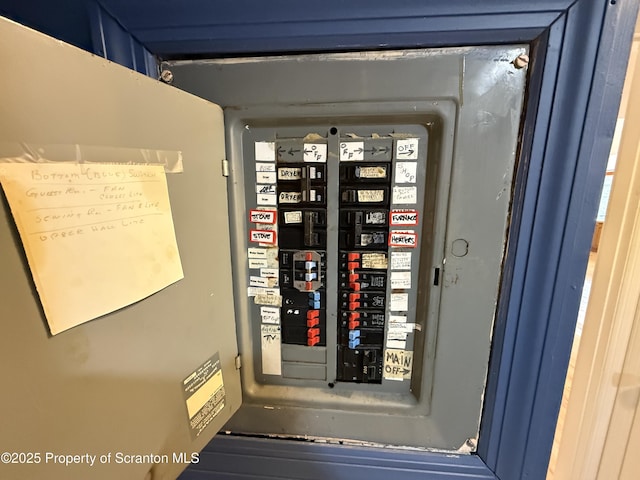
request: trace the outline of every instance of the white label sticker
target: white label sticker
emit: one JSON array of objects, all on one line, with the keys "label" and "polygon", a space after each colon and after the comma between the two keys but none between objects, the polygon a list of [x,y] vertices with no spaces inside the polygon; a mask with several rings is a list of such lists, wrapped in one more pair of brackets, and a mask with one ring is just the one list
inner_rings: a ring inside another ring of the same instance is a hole
[{"label": "white label sticker", "polygon": [[417,162],[397,162],[395,170],[395,183],[401,184],[402,183],[416,183],[417,175]]},{"label": "white label sticker", "polygon": [[410,138],[406,139],[401,139],[396,141],[396,158],[399,160],[409,160],[418,158],[418,138]]},{"label": "white label sticker", "polygon": [[391,289],[407,289],[411,288],[411,271],[392,271],[391,274]]},{"label": "white label sticker", "polygon": [[280,324],[280,308],[267,306],[261,306],[260,311],[262,323],[273,324]]},{"label": "white label sticker", "polygon": [[282,295],[275,295],[263,294],[259,293],[254,296],[254,303],[257,305],[267,305],[281,307],[282,305]]},{"label": "white label sticker", "polygon": [[398,205],[413,205],[417,203],[417,187],[414,186],[410,187],[405,187],[395,186],[393,188],[392,203]]},{"label": "white label sticker", "polygon": [[387,269],[388,262],[386,254],[382,253],[363,253],[361,260],[361,268],[370,269]]},{"label": "white label sticker", "polygon": [[411,270],[411,264],[412,252],[405,252],[391,251],[391,270]]},{"label": "white label sticker", "polygon": [[303,150],[303,158],[304,162],[308,162],[325,163],[327,156],[327,144],[317,144],[305,143]]},{"label": "white label sticker", "polygon": [[276,277],[276,279],[279,275],[279,270],[276,268],[262,268],[260,271],[260,276],[263,277]]},{"label": "white label sticker", "polygon": [[364,142],[340,142],[340,161],[358,161],[363,160],[364,146]]},{"label": "white label sticker", "polygon": [[393,314],[389,316],[389,323],[406,323],[407,317],[404,315],[393,315]]},{"label": "white label sticker", "polygon": [[411,375],[413,360],[413,351],[387,348],[384,353],[384,371],[383,375],[385,379],[392,380],[399,380],[410,379]]},{"label": "white label sticker", "polygon": [[282,307],[282,296],[277,288],[271,288],[249,287],[252,291],[253,295],[248,295],[253,297],[253,302],[257,305],[269,305],[273,307]]},{"label": "white label sticker", "polygon": [[407,232],[391,231],[389,235],[388,245],[391,247],[400,247],[415,248],[417,245],[417,233],[413,232]]},{"label": "white label sticker", "polygon": [[390,349],[398,349],[402,350],[406,349],[406,340],[388,339],[386,343],[386,347]]},{"label": "white label sticker", "polygon": [[294,204],[302,202],[302,196],[301,192],[280,192],[279,197],[279,203],[284,204]]},{"label": "white label sticker", "polygon": [[289,212],[284,212],[284,218],[285,224],[301,224],[302,222],[302,211],[291,211]]},{"label": "white label sticker", "polygon": [[390,296],[390,311],[400,312],[404,312],[408,311],[408,307],[409,293],[392,293]]},{"label": "white label sticker", "polygon": [[387,348],[396,348],[391,346],[390,346],[388,341],[391,340],[406,340],[408,335],[406,332],[397,330],[389,330],[387,333]]},{"label": "white label sticker", "polygon": [[275,206],[277,203],[277,195],[273,194],[258,194],[257,197],[257,204],[260,205],[264,205]]},{"label": "white label sticker", "polygon": [[386,167],[382,166],[368,166],[366,167],[356,167],[356,170],[358,178],[376,179],[383,178],[381,179],[387,178],[387,172]]},{"label": "white label sticker", "polygon": [[279,167],[278,170],[278,180],[298,180],[302,178],[301,168],[289,167]]},{"label": "white label sticker", "polygon": [[[248,296],[261,296],[280,297],[280,291],[278,288],[264,287],[251,287],[250,285],[247,289]],[[265,303],[269,305],[274,303]]]},{"label": "white label sticker", "polygon": [[258,161],[275,161],[275,142],[255,142],[255,159]]},{"label": "white label sticker", "polygon": [[261,268],[265,268],[269,266],[269,261],[265,258],[249,258],[248,261],[249,268],[252,269]]},{"label": "white label sticker", "polygon": [[388,327],[388,332],[399,332],[407,334],[411,332],[415,330],[421,331],[421,326],[414,323],[390,323]]},{"label": "white label sticker", "polygon": [[276,168],[275,163],[256,163],[256,172],[275,172]]},{"label": "white label sticker", "polygon": [[266,375],[281,375],[281,331],[279,325],[261,324],[261,342],[262,364],[262,373]]},{"label": "white label sticker", "polygon": [[249,221],[252,223],[271,224],[275,224],[277,219],[277,210],[263,210],[259,209],[257,210],[251,209],[249,215]]},{"label": "white label sticker", "polygon": [[226,396],[219,354],[218,351],[183,380],[183,395],[185,400],[192,433],[192,437],[197,437],[213,419],[224,409]]},{"label": "white label sticker", "polygon": [[251,258],[264,258],[266,259],[268,255],[268,249],[264,248],[259,248],[252,247],[248,248],[248,257]]},{"label": "white label sticker", "polygon": [[276,189],[276,185],[272,184],[259,184],[257,185],[256,186],[256,193],[259,194],[275,194],[277,193]]},{"label": "white label sticker", "polygon": [[252,242],[257,243],[272,244],[276,244],[276,231],[260,230],[250,230],[250,236],[249,241]]},{"label": "white label sticker", "polygon": [[369,202],[384,202],[384,196],[385,190],[357,190],[358,202],[366,203]]},{"label": "white label sticker", "polygon": [[260,287],[269,288],[274,287],[274,285],[270,285],[268,280],[270,279],[257,276],[250,276],[250,286],[256,287]]},{"label": "white label sticker", "polygon": [[416,226],[418,223],[418,214],[417,210],[392,210],[390,213],[390,226]]},{"label": "white label sticker", "polygon": [[275,184],[276,182],[276,173],[274,172],[270,172],[258,171],[260,172],[256,172],[256,182],[259,184]]}]

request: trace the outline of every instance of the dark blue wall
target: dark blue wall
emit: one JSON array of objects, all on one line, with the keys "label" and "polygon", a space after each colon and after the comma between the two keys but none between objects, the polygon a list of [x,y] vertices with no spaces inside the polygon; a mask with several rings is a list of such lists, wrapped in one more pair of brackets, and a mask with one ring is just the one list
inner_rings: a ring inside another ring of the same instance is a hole
[{"label": "dark blue wall", "polygon": [[0,0],[0,15],[8,18],[88,51],[93,51],[89,14],[89,6],[95,5],[95,0],[65,0],[58,2],[47,0]]}]

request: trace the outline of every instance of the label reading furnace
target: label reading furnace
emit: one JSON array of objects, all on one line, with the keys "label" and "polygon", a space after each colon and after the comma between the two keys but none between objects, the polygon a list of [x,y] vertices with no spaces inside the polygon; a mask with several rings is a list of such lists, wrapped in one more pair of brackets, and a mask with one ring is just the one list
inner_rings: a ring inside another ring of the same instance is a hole
[{"label": "label reading furnace", "polygon": [[204,429],[224,408],[226,395],[224,385],[219,356],[217,352],[187,377],[183,381],[183,392],[186,404],[192,435],[195,439]]}]

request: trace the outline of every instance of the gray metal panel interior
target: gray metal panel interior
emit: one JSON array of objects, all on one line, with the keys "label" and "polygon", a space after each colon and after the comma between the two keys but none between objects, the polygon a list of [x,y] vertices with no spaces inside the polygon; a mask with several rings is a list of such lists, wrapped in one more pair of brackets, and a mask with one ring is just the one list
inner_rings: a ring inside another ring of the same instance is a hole
[{"label": "gray metal panel interior", "polygon": [[[0,103],[0,157],[25,154],[31,146],[52,145],[79,154],[86,146],[101,150],[110,161],[119,162],[123,148],[182,151],[184,173],[167,175],[173,220],[185,278],[141,301],[51,337],[24,252],[4,195],[0,194],[0,324],[0,371],[5,387],[0,398],[0,427],[5,451],[43,453],[40,464],[3,466],[3,478],[25,479],[38,478],[144,478],[151,468],[154,478],[173,478],[186,466],[180,462],[115,464],[105,465],[55,465],[44,461],[44,451],[62,454],[168,454],[200,451],[241,403],[240,379],[234,360],[237,352],[229,256],[226,180],[221,174],[224,145],[221,110],[216,106],[63,43],[2,19],[0,23],[0,52],[6,69],[0,80],[3,99]],[[226,395],[225,409],[198,437],[193,439],[183,395],[183,380],[217,351],[220,356]],[[75,161],[47,147],[30,151],[52,161]]]},{"label": "gray metal panel interior", "polygon": [[[477,438],[506,234],[527,70],[517,70],[511,62],[528,47],[503,47],[476,47],[390,52],[314,55],[291,57],[176,62],[169,64],[177,86],[223,106],[227,125],[227,152],[231,165],[230,221],[232,225],[235,290],[241,353],[244,358],[242,375],[245,404],[225,428],[237,432],[325,437],[432,448],[457,449],[468,439]],[[426,336],[418,336],[418,349],[422,349],[421,367],[415,370],[410,392],[393,392],[376,385],[338,383],[333,389],[315,380],[298,381],[296,386],[268,383],[255,368],[254,355],[259,356],[259,340],[252,337],[252,306],[247,297],[247,219],[246,191],[254,189],[253,181],[247,180],[243,137],[255,126],[295,127],[320,124],[346,125],[407,124],[423,125],[429,131],[428,162],[436,181],[426,180],[432,196],[425,204],[435,226],[419,271],[422,302],[416,313],[426,327]],[[451,255],[454,240],[463,238],[469,245],[468,255]],[[433,268],[441,268],[440,285],[432,285]]]}]

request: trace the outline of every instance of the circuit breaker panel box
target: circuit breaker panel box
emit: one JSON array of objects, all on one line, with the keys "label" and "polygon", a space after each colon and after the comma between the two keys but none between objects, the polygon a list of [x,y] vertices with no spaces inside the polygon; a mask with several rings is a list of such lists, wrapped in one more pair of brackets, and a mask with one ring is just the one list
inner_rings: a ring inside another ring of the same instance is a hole
[{"label": "circuit breaker panel box", "polygon": [[176,86],[221,105],[225,111],[234,286],[244,404],[224,429],[235,432],[339,439],[452,450],[473,448],[478,432],[501,270],[504,255],[526,73],[515,68],[513,60],[528,48],[512,46],[168,62]]},{"label": "circuit breaker panel box", "polygon": [[248,209],[249,244],[247,248],[249,284],[247,294],[253,301],[250,314],[254,318],[252,336],[264,340],[260,354],[254,357],[254,366],[262,382],[294,385],[302,380],[316,381],[319,387],[343,382],[378,384],[380,391],[409,391],[411,374],[414,330],[423,328],[416,321],[418,270],[420,259],[426,180],[428,132],[422,125],[344,125],[318,124],[305,127],[256,128],[244,136],[244,170],[255,188],[245,198]]}]

